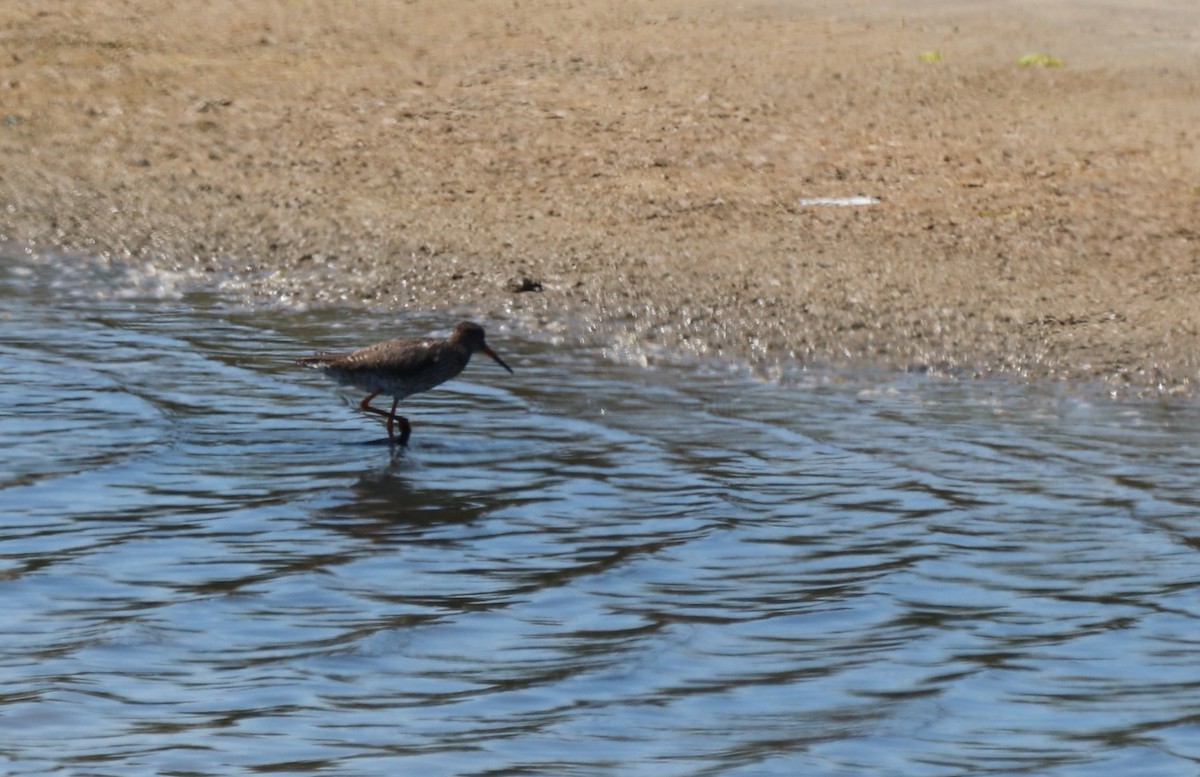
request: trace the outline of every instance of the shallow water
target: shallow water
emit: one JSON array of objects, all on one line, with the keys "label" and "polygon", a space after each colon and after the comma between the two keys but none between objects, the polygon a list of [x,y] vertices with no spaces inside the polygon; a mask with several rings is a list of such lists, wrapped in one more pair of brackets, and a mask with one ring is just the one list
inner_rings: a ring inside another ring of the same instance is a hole
[{"label": "shallow water", "polygon": [[638,368],[571,343],[545,344],[488,321],[491,343],[517,371],[511,376],[483,358],[447,387],[405,403],[415,431],[407,451],[380,444],[382,423],[353,411],[355,401],[291,360],[313,349],[350,347],[394,334],[445,332],[454,319],[245,310],[163,279],[77,260],[10,253],[0,257],[0,462],[0,588],[7,626],[0,634],[0,773],[88,775],[278,773],[349,775],[441,774],[736,775],[1193,773],[1200,758],[1200,497],[1200,415],[1194,402],[1110,401],[1087,392],[899,376],[798,373],[781,386],[700,367]]}]

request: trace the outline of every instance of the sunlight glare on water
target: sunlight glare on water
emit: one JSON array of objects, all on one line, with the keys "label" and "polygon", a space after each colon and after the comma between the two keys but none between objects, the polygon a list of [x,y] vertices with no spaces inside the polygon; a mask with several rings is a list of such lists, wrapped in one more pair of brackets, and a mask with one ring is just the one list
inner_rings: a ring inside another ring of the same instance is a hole
[{"label": "sunlight glare on water", "polygon": [[135,283],[118,263],[10,252],[1,257],[0,422],[0,588],[7,610],[0,646],[0,770],[8,774],[226,774],[243,770],[314,774],[765,774],[1190,773],[1200,758],[1197,572],[1200,414],[1192,400],[1114,402],[1083,390],[871,374],[801,373],[782,384],[755,383],[699,365],[645,369],[606,360],[590,347],[548,344],[489,321],[489,342],[516,370],[515,376],[480,358],[455,382],[402,404],[415,428],[407,451],[381,444],[382,424],[353,410],[359,399],[293,363],[310,350],[352,348],[389,335],[446,334],[456,319],[395,314],[255,311],[197,292]]}]

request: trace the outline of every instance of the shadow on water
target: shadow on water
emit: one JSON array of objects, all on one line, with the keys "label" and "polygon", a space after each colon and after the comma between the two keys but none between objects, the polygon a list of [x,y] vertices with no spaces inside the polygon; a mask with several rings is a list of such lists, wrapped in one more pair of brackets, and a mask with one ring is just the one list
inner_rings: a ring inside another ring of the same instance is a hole
[{"label": "shadow on water", "polygon": [[245,310],[121,264],[13,253],[3,257],[0,410],[0,588],[7,614],[0,655],[0,760],[9,774],[227,774],[238,770],[342,774],[773,774],[1180,773],[1200,760],[1197,630],[1200,411],[1187,400],[1114,402],[1065,389],[931,380],[892,374],[797,373],[781,385],[757,383],[701,365],[643,370],[573,344],[530,341],[492,321],[490,342],[517,371],[511,376],[482,359],[446,387],[403,403],[415,430],[406,450],[381,442],[383,424],[354,410],[358,400],[292,363],[302,353],[364,345],[361,333],[445,333],[452,319],[348,313]]},{"label": "shadow on water", "polygon": [[398,540],[410,539],[433,527],[445,524],[469,524],[507,505],[505,501],[490,494],[467,491],[462,492],[424,487],[418,475],[413,473],[404,451],[388,445],[391,460],[382,470],[362,475],[345,491],[346,502],[319,512],[318,517],[325,526],[380,540],[391,538]]}]

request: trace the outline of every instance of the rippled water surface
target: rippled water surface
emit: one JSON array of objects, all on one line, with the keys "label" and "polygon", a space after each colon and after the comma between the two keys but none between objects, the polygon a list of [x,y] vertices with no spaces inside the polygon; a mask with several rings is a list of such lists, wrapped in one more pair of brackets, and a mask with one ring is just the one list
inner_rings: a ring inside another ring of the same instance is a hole
[{"label": "rippled water surface", "polygon": [[352,347],[389,336],[445,332],[455,319],[346,313],[248,312],[201,293],[173,297],[169,283],[92,263],[11,253],[0,257],[0,598],[0,773],[92,775],[282,773],[341,775],[720,775],[1195,774],[1200,758],[1200,413],[1192,401],[1111,402],[1095,394],[883,375],[804,375],[777,386],[699,368],[628,366],[582,346],[552,345],[488,321],[491,344],[517,371],[511,376],[483,358],[447,387],[404,403],[415,428],[409,450],[392,451],[377,420],[354,412],[357,400],[291,363],[310,349]]}]

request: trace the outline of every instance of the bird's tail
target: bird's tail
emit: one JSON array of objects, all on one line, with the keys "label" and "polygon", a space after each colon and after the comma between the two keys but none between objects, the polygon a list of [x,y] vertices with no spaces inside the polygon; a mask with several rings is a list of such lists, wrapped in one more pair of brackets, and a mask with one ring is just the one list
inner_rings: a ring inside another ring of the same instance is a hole
[{"label": "bird's tail", "polygon": [[319,353],[312,355],[298,358],[296,362],[301,365],[313,368],[322,368],[328,366],[331,360],[335,359],[338,356],[335,354],[323,353]]}]

